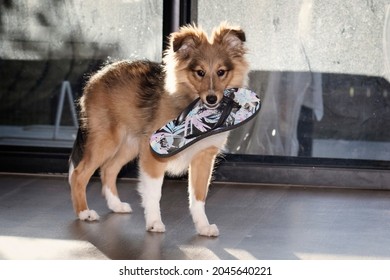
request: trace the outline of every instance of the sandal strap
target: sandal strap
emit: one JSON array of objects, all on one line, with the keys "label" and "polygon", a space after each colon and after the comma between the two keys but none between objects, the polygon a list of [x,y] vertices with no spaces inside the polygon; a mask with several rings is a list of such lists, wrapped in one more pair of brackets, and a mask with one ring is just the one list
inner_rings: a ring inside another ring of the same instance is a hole
[{"label": "sandal strap", "polygon": [[[175,125],[177,125],[183,122],[187,116],[195,106],[200,100],[200,98],[197,98],[189,104],[175,120]],[[233,99],[235,92],[239,89],[237,88],[228,88],[230,89],[225,89],[223,95],[223,100],[222,98],[221,102],[226,102],[227,98],[230,100],[234,101]],[[225,118],[222,122],[223,123],[225,119],[226,120],[227,116],[225,116]],[[238,105],[239,107],[238,103],[234,102]],[[221,124],[217,125],[220,126]],[[230,113],[231,109],[229,112]]]},{"label": "sandal strap", "polygon": [[[218,120],[214,125],[214,126],[210,128],[210,131],[217,129],[223,125],[230,114],[233,108],[240,108],[241,106],[230,97],[226,96],[225,94],[220,102],[219,107],[220,109],[221,107],[221,114]],[[185,136],[186,139],[190,139],[195,138],[199,136],[205,132],[197,131],[193,133]]]}]

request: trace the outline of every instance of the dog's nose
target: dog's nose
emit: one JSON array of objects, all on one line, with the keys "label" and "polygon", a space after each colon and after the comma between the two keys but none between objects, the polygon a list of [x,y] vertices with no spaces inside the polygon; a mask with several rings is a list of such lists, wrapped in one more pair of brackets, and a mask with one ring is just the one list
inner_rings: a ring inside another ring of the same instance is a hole
[{"label": "dog's nose", "polygon": [[206,98],[207,103],[211,105],[212,105],[216,104],[217,100],[218,99],[216,95],[207,95]]}]

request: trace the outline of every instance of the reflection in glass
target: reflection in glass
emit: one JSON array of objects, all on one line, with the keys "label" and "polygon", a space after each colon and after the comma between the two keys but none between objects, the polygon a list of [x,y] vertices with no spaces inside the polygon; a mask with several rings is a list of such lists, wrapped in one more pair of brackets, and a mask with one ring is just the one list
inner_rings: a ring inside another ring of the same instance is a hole
[{"label": "reflection in glass", "polygon": [[[76,130],[72,115],[73,102],[69,102],[68,96],[72,95],[73,100],[80,95],[86,78],[108,60],[145,58],[161,62],[162,44],[162,1],[157,0],[139,1],[107,1],[103,0],[67,1],[46,1],[1,1],[0,8],[0,144],[36,145],[71,147]],[[61,126],[55,126],[59,119]]]},{"label": "reflection in glass", "polygon": [[246,31],[251,69],[249,87],[259,93],[263,101],[262,107],[259,117],[254,121],[232,133],[228,147],[229,153],[268,155],[323,157],[357,159],[390,160],[390,135],[389,122],[390,118],[389,49],[389,3],[385,0],[363,1],[317,1],[313,0],[287,1],[282,0],[214,1],[198,0],[198,21],[207,31],[224,19],[239,25]]}]

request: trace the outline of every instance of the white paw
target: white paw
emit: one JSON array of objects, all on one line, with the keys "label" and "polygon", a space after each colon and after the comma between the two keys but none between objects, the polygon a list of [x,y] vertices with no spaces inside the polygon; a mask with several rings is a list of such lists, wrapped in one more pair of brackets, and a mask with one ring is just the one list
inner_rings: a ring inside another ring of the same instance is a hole
[{"label": "white paw", "polygon": [[78,216],[80,220],[87,221],[92,221],[99,220],[99,216],[94,210],[90,210],[89,209],[79,212]]},{"label": "white paw", "polygon": [[146,227],[147,231],[154,232],[165,232],[165,225],[160,221],[154,221],[156,222],[148,223]]},{"label": "white paw", "polygon": [[118,196],[114,195],[108,187],[104,187],[103,189],[103,193],[106,198],[109,209],[116,213],[131,213],[132,211],[130,204],[123,202],[121,202]]},{"label": "white paw", "polygon": [[129,203],[121,202],[122,203],[118,203],[112,206],[111,210],[116,213],[131,213],[132,211],[132,209]]},{"label": "white paw", "polygon": [[201,227],[197,229],[199,234],[203,236],[214,237],[219,236],[219,232],[218,227],[214,224],[210,225],[208,225]]}]

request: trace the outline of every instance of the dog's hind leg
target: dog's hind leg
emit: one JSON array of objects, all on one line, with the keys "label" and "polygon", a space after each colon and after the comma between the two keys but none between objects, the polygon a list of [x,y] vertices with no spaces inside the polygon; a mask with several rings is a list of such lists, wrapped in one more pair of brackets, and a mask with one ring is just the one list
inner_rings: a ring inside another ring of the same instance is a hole
[{"label": "dog's hind leg", "polygon": [[95,164],[88,160],[81,160],[77,167],[75,167],[71,176],[69,180],[71,187],[71,194],[73,205],[74,210],[80,220],[85,220],[92,221],[100,219],[98,215],[94,210],[89,210],[86,197],[86,188],[89,180],[95,171],[99,166]]},{"label": "dog's hind leg", "polygon": [[73,167],[74,169],[69,179],[71,187],[71,194],[74,210],[80,220],[86,220],[91,221],[100,219],[98,215],[95,211],[88,208],[86,193],[87,185],[93,173],[109,159],[115,155],[118,149],[119,142],[111,133],[110,135],[96,134],[93,135],[89,134],[88,138],[82,158],[78,165]]},{"label": "dog's hind leg", "polygon": [[162,187],[165,171],[166,163],[161,162],[154,158],[149,148],[144,148],[140,156],[139,165],[139,185],[138,190],[141,196],[142,200],[142,206],[144,207],[144,211],[146,224],[146,230],[154,232],[165,232],[165,226],[162,221],[161,216],[160,207],[160,203]]},{"label": "dog's hind leg", "polygon": [[132,211],[130,204],[121,201],[119,197],[117,189],[116,184],[117,177],[121,169],[124,165],[132,160],[137,156],[138,150],[138,142],[135,140],[124,142],[114,157],[104,164],[101,168],[102,192],[106,199],[108,208],[117,213],[131,213]]},{"label": "dog's hind leg", "polygon": [[205,212],[205,202],[211,177],[216,156],[219,151],[216,147],[211,147],[202,151],[195,155],[190,164],[189,173],[189,208],[197,231],[200,235],[207,236],[219,236],[219,230],[215,224],[210,225]]}]

